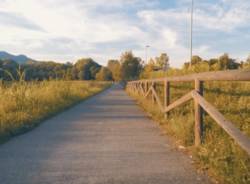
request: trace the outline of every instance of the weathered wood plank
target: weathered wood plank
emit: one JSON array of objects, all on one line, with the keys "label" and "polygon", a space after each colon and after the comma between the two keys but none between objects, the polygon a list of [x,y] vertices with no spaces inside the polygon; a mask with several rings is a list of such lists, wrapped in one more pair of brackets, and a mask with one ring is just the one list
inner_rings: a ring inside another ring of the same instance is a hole
[{"label": "weathered wood plank", "polygon": [[214,107],[208,102],[199,94],[195,91],[192,91],[191,96],[192,94],[192,97],[198,101],[198,102],[202,107],[218,124],[219,125],[241,146],[250,156],[250,138],[245,135],[238,129],[228,120]]},{"label": "weathered wood plank", "polygon": [[[134,92],[144,91],[144,99],[152,92],[152,100],[154,104],[155,100],[162,111],[165,114],[174,108],[184,103],[193,98],[194,98],[195,110],[195,145],[199,145],[201,143],[202,131],[202,113],[204,108],[208,114],[247,152],[250,156],[250,142],[249,138],[245,135],[233,125],[230,121],[226,120],[222,114],[214,107],[210,104],[202,97],[203,93],[203,81],[250,81],[250,70],[232,70],[228,71],[207,72],[195,74],[165,78],[152,79],[146,80],[132,81],[127,85],[130,85]],[[169,96],[169,82],[190,82],[195,80],[195,90],[185,95],[169,105],[170,101]],[[162,105],[160,100],[154,87],[156,82],[164,82],[164,101]],[[141,89],[140,83],[146,83],[146,90]],[[148,88],[149,83],[153,84]]]},{"label": "weathered wood plank", "polygon": [[[201,144],[202,138],[202,134],[203,118],[203,114],[202,109],[199,103],[195,98],[194,101],[194,106],[195,112],[194,116],[195,120],[194,132],[195,136],[195,146],[199,146]],[[203,82],[199,80],[196,79],[195,82],[195,91],[201,95],[203,94]]]},{"label": "weathered wood plank", "polygon": [[[164,93],[164,108],[168,106],[170,103],[170,82],[166,80],[164,80],[164,91],[163,89]],[[165,113],[164,116],[166,119],[168,117],[168,113]]]},{"label": "weathered wood plank", "polygon": [[192,99],[191,92],[189,92],[189,93],[183,96],[174,102],[172,103],[164,109],[165,114],[166,113],[173,109],[174,108]]},{"label": "weathered wood plank", "polygon": [[153,92],[155,88],[155,82],[152,82],[151,92],[152,92],[151,98],[153,99],[151,99],[153,104],[155,103],[155,100]]},{"label": "weathered wood plank", "polygon": [[164,105],[165,107],[169,105],[170,101],[170,85],[169,81],[165,80],[164,83]]},{"label": "weathered wood plank", "polygon": [[[151,81],[158,82],[164,82],[162,81],[167,80],[170,82],[174,81],[175,82],[190,82],[195,80],[196,79],[203,81],[250,81],[250,70],[227,70],[229,71],[224,71],[206,72],[200,73],[187,75],[181,76],[170,77],[153,79],[147,80],[141,80],[144,81],[148,81],[153,82]],[[132,81],[132,83],[136,82],[138,81]]]},{"label": "weathered wood plank", "polygon": [[153,87],[153,83],[149,88],[148,90],[144,96],[145,99],[150,93]]},{"label": "weathered wood plank", "polygon": [[142,81],[139,85],[139,89],[142,95],[144,96],[145,94],[145,92],[142,86]]},{"label": "weathered wood plank", "polygon": [[154,89],[153,87],[152,89],[152,93],[154,97],[155,98],[158,105],[158,106],[163,113],[164,109],[158,96],[155,90]]}]

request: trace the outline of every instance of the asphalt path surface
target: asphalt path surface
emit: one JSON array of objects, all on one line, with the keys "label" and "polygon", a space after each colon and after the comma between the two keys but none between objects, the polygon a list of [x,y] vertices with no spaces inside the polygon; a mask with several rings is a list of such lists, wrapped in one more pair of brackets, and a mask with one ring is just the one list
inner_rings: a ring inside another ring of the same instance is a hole
[{"label": "asphalt path surface", "polygon": [[15,137],[4,144],[0,145],[0,184],[169,184],[175,183],[182,184],[210,183],[208,177],[201,174],[198,174],[189,157],[175,148],[167,136],[163,135],[157,124],[147,118],[145,114],[118,84],[113,87],[63,112],[44,122],[38,127],[28,133]]}]

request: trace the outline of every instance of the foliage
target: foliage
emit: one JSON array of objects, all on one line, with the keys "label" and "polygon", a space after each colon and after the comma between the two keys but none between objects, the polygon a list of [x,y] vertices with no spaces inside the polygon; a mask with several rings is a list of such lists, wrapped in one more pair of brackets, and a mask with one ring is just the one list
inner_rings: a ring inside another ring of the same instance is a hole
[{"label": "foliage", "polygon": [[163,53],[159,56],[161,57],[156,57],[155,59],[151,58],[150,59],[148,64],[144,65],[142,69],[140,74],[140,78],[148,78],[150,77],[150,73],[156,71],[160,71],[165,72],[169,70],[170,69],[169,58],[167,54],[165,53]]},{"label": "foliage", "polygon": [[[246,184],[250,182],[250,158],[230,137],[223,129],[219,127],[215,121],[205,113],[203,144],[198,148],[193,148],[194,140],[194,134],[193,129],[194,125],[193,108],[193,103],[189,103],[181,106],[171,111],[167,119],[164,119],[163,114],[159,114],[157,107],[148,101],[144,103],[141,102],[146,111],[150,112],[153,118],[160,122],[166,132],[170,135],[174,136],[179,144],[185,145],[192,153],[202,169],[207,170],[210,174],[215,175],[217,179],[223,183],[236,184]],[[250,82],[205,82],[205,99],[215,106],[226,118],[230,120],[243,132],[250,137],[250,116],[249,118],[250,110]],[[155,78],[158,77],[182,75],[201,71],[209,71],[211,66],[218,64],[220,70],[221,69],[236,67],[231,60],[225,55],[216,60],[210,60],[212,63],[200,60],[190,67],[181,69],[172,69],[167,72],[151,72],[150,78],[151,77]],[[193,89],[194,89],[194,83],[171,83],[171,103],[177,99]],[[162,84],[156,85],[156,90],[163,102],[163,88]]]},{"label": "foliage", "polygon": [[137,57],[135,57],[131,51],[126,51],[128,52],[123,53],[120,60],[121,64],[121,79],[126,81],[129,80],[133,80],[138,78],[140,74],[142,67],[141,63],[141,59]]},{"label": "foliage", "polygon": [[145,70],[149,67],[150,68],[153,66],[149,63],[148,65],[144,66],[142,74],[139,76],[142,78],[155,78],[165,76],[171,76],[175,75],[176,76],[195,73],[213,71],[225,70],[236,69],[249,69],[250,67],[250,57],[244,62],[237,63],[235,59],[230,58],[227,54],[224,54],[218,58],[213,58],[208,60],[204,60],[198,56],[193,56],[192,62],[191,66],[189,62],[185,63],[181,69],[175,68],[169,68],[166,72],[161,70],[149,69],[151,70]]},{"label": "foliage", "polygon": [[0,78],[3,80],[15,80],[17,76],[17,74],[16,69],[18,68],[18,64],[15,62],[14,62],[7,60],[0,60]]},{"label": "foliage", "polygon": [[96,74],[101,68],[101,66],[95,62],[90,58],[85,58],[78,60],[74,66],[75,70],[77,73],[77,78],[83,80],[88,80],[95,79]]},{"label": "foliage", "polygon": [[[84,58],[86,59],[81,59],[77,61],[74,65],[70,63],[57,63],[52,61],[44,62],[33,62],[20,65],[15,62],[16,61],[6,60],[0,60],[0,78],[3,80],[17,80],[19,75],[18,71],[20,67],[25,74],[25,80],[28,81],[36,80],[40,81],[45,80],[59,79],[70,80],[91,80],[95,79],[96,72],[97,73],[100,69],[102,67],[90,58]],[[13,78],[11,77],[9,76],[13,76]]]},{"label": "foliage", "polygon": [[[111,78],[115,81],[128,80],[132,80],[138,78],[140,74],[142,67],[140,58],[134,56],[132,52],[129,51],[122,54],[120,60],[109,60],[106,69],[103,69],[100,74],[99,72],[103,66],[102,66],[97,63],[91,58],[84,58],[77,60],[76,64],[68,63],[59,63],[51,61],[43,62],[27,62],[21,65],[17,64],[15,61],[9,60],[0,60],[0,80],[9,81],[19,80],[20,73],[18,73],[20,67],[22,70],[22,72],[25,76],[24,81],[31,81],[35,80],[37,81],[58,79],[63,80],[95,80],[97,75],[100,78],[97,80],[111,80]],[[104,74],[109,76],[105,77]],[[109,71],[111,72],[111,77]]]},{"label": "foliage", "polygon": [[219,61],[220,69],[224,70],[227,69],[237,69],[239,66],[239,64],[235,62],[235,60],[229,57],[229,55],[225,53],[224,55],[223,53],[223,55],[219,57]]},{"label": "foliage", "polygon": [[192,58],[191,65],[190,62],[184,63],[183,68],[184,70],[188,70],[192,71],[196,73],[203,71],[213,71],[222,70],[233,69],[237,69],[242,67],[240,63],[237,63],[235,59],[230,58],[228,54],[225,53],[218,58],[213,58],[207,61],[198,56],[193,56]]},{"label": "foliage", "polygon": [[250,55],[249,55],[245,63],[242,63],[242,68],[245,69],[250,69]]},{"label": "foliage", "polygon": [[29,82],[6,84],[2,84],[0,87],[0,94],[1,92],[0,101],[0,141],[7,138],[20,133],[29,129],[37,125],[39,121],[78,102],[102,90],[109,85],[108,83],[92,82],[68,81],[45,81],[41,82]]},{"label": "foliage", "polygon": [[111,71],[113,80],[116,81],[120,81],[121,79],[121,73],[120,75],[121,66],[120,62],[117,60],[109,60],[107,66],[110,71]]},{"label": "foliage", "polygon": [[110,70],[106,67],[102,67],[98,73],[97,73],[95,78],[97,79],[95,80],[102,81],[108,81],[112,80],[112,74]]},{"label": "foliage", "polygon": [[154,71],[155,67],[155,63],[153,59],[151,58],[149,61],[149,63],[143,67],[143,69],[140,74],[140,78],[149,78],[151,73]]},{"label": "foliage", "polygon": [[72,68],[72,64],[70,63],[63,64],[54,62],[53,61],[49,61],[47,62],[39,62],[23,65],[24,68],[26,72],[26,80],[30,81],[31,80],[37,80],[42,81],[40,80],[57,79],[71,79],[71,77],[67,76],[67,71],[71,69]]},{"label": "foliage", "polygon": [[159,56],[161,57],[156,57],[155,60],[156,65],[161,69],[164,71],[167,71],[169,68],[169,56],[165,53],[163,53]]}]

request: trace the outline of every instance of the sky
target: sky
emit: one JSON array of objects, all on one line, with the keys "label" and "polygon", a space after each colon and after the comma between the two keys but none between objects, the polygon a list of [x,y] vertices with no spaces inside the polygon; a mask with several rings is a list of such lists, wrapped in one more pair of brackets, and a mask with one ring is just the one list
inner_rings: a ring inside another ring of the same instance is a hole
[{"label": "sky", "polygon": [[[135,55],[145,60],[145,46],[150,45],[148,52],[148,58],[158,56],[162,53],[167,53],[170,58],[170,65],[174,67],[180,67],[183,63],[188,61],[190,56],[190,10],[191,0],[0,0],[0,49],[15,54],[24,54],[36,60],[53,60],[59,62],[74,62],[78,59],[84,57],[90,57],[99,63],[105,65],[108,59],[115,59],[120,57],[121,53],[128,50],[132,50]],[[219,56],[227,52],[232,57],[241,60],[245,60],[250,53],[250,0],[194,0],[194,37],[193,39],[194,55],[198,55],[205,59]]]}]

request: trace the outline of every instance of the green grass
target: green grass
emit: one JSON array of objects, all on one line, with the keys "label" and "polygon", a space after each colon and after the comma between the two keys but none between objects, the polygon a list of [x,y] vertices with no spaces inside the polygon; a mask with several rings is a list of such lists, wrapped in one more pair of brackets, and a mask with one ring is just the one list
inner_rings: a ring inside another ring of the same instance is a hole
[{"label": "green grass", "polygon": [[[144,101],[138,95],[130,94],[139,100],[140,104],[145,110],[151,114],[152,118],[158,121],[167,134],[175,138],[176,142],[187,147],[193,155],[196,162],[200,168],[206,171],[221,183],[236,184],[245,184],[250,183],[250,158],[230,137],[225,131],[221,128],[206,114],[204,120],[204,131],[203,144],[197,148],[194,147],[194,110],[192,101],[177,108],[171,111],[167,119],[164,119],[163,114],[159,113],[157,106],[152,104],[150,100],[142,102]],[[233,122],[235,126],[241,130],[246,135],[250,136],[250,82],[205,82],[205,99],[215,106],[225,117]],[[191,83],[171,83],[171,87],[170,91],[171,95],[171,102],[172,102],[193,89],[194,89],[194,85]],[[163,86],[157,85],[156,89],[163,102]]]},{"label": "green grass", "polygon": [[21,82],[2,85],[0,87],[0,142],[3,142],[13,136],[24,132],[36,126],[43,120],[85,99],[90,96],[96,94],[106,88],[110,85],[110,83],[100,82],[74,81],[46,81],[42,82]]}]

